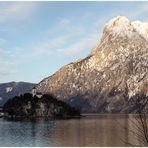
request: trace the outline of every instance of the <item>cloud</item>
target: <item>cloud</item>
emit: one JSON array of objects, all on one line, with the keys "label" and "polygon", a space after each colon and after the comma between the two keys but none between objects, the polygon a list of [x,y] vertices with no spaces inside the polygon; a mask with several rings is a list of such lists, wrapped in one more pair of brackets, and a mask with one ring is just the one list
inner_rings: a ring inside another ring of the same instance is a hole
[{"label": "cloud", "polygon": [[12,21],[17,23],[19,22],[23,22],[21,21],[25,22],[25,21],[27,22],[34,11],[37,7],[38,6],[37,3],[31,2],[1,2],[0,11],[0,22],[3,23],[10,22],[8,21],[12,22]]},{"label": "cloud", "polygon": [[[80,49],[78,45],[80,45],[82,48],[82,44],[84,44],[84,40],[82,39],[78,41],[76,41],[80,36],[84,36],[85,32],[84,27],[80,26],[81,25],[75,26],[73,23],[70,19],[64,18],[58,18],[58,23],[52,27],[43,32],[43,39],[35,42],[29,47],[25,47],[31,50],[29,55],[34,57],[37,56],[58,56],[60,55],[61,57],[61,51],[63,48],[66,52],[66,46],[74,47],[70,49],[69,53],[73,51],[71,50],[75,50],[74,52],[75,54],[79,52],[74,49],[76,46]],[[71,54],[62,54],[62,56],[69,55]],[[83,43],[80,43],[81,42]],[[68,48],[67,49],[68,51]]]},{"label": "cloud", "polygon": [[[85,15],[80,16],[81,23],[77,22],[76,22],[70,18],[58,18],[58,23],[52,27],[49,28],[46,32],[47,38],[51,38],[50,36],[48,37],[48,35],[56,34],[57,36],[60,35],[60,37],[56,37],[53,39],[48,40],[44,40],[44,41],[39,43],[37,46],[33,48],[36,52],[40,54],[55,55],[55,56],[59,55],[64,57],[77,55],[81,53],[86,50],[90,50],[97,44],[98,40],[101,36],[101,32],[103,31],[103,27],[109,20],[117,15],[124,15],[129,18],[133,18],[133,19],[147,12],[148,8],[148,4],[140,4],[139,6],[137,5],[127,12],[126,12],[122,10],[122,8],[120,12],[118,8],[107,15],[103,15],[93,12],[86,13]],[[87,24],[82,23],[84,18],[84,22],[87,20],[94,20],[94,23],[90,23],[93,25],[91,26],[87,26]],[[138,10],[137,12],[137,8],[139,8]],[[73,40],[72,42],[70,41]]]},{"label": "cloud", "polygon": [[[24,47],[18,47],[11,51],[2,49],[0,49],[0,58],[7,56],[11,57],[12,59],[9,63],[14,63],[13,66],[15,69],[16,65],[20,64],[30,61],[34,58],[38,59],[38,58],[46,56],[51,57],[49,56],[58,57],[58,56],[67,57],[78,56],[82,54],[87,50],[86,54],[90,52],[94,47],[98,41],[99,37],[106,22],[117,15],[120,15],[119,12],[124,15],[128,17],[136,17],[146,12],[147,5],[141,4],[136,14],[135,10],[137,7],[130,10],[132,13],[120,11],[118,9],[110,12],[108,15],[104,14],[101,15],[96,12],[91,12],[82,14],[77,21],[72,18],[65,18],[67,17],[58,18],[56,23],[51,27],[47,28],[42,35],[42,40],[37,40],[30,44],[32,45],[24,45]],[[17,21],[17,22],[28,21],[28,20],[34,11],[38,7],[37,3],[31,2],[15,2],[11,3],[7,3],[0,7],[0,22]],[[6,69],[1,69],[1,73],[9,73],[10,67],[5,62]],[[91,20],[95,21],[91,25],[87,25],[87,21]],[[0,38],[0,45],[6,42],[4,39]]]},{"label": "cloud", "polygon": [[2,45],[6,43],[8,41],[2,38],[0,38],[0,45]]},{"label": "cloud", "polygon": [[[34,53],[39,55],[43,54],[47,55],[64,56],[62,57],[66,56],[66,57],[75,55],[75,56],[81,53],[85,50],[91,50],[95,45],[98,40],[98,32],[96,31],[96,27],[94,22],[94,27],[90,28],[81,23],[75,23],[73,22],[74,20],[66,18],[58,18],[58,23],[52,27],[51,27],[45,31],[46,38],[50,38],[39,42],[36,46],[32,48],[34,51]],[[56,34],[56,35],[53,39],[50,35],[52,34]]]},{"label": "cloud", "polygon": [[13,73],[15,73],[15,68],[14,70],[15,64],[11,62],[1,61],[0,62],[0,76],[3,77],[7,76]]},{"label": "cloud", "polygon": [[147,17],[148,9],[148,2],[143,2],[138,5],[136,6],[138,7],[135,7],[131,10],[135,10],[131,12],[132,13],[126,14],[129,16],[135,19],[135,18],[139,17],[137,18],[143,18],[144,16],[144,19],[147,19],[148,15]]},{"label": "cloud", "polygon": [[49,32],[53,32],[51,33],[55,32],[62,33],[62,34],[68,36],[66,35],[72,36],[79,35],[83,33],[84,33],[85,27],[80,24],[77,22],[75,22],[75,20],[67,18],[58,18],[57,24],[54,26],[52,27],[54,28],[49,28]]},{"label": "cloud", "polygon": [[80,39],[79,41],[75,42],[67,47],[60,49],[59,49],[56,51],[60,54],[58,55],[69,56],[74,56],[79,54],[83,52],[87,49],[87,50],[90,49],[94,48],[97,42],[97,39],[95,35],[91,35],[85,38]]},{"label": "cloud", "polygon": [[35,45],[31,47],[27,47],[31,49],[30,53],[31,51],[30,55],[34,57],[35,56],[50,56],[54,53],[56,49],[61,47],[65,45],[68,39],[68,36],[65,35],[65,36],[62,35],[56,38],[43,40],[44,41],[40,41],[36,44],[33,44]]},{"label": "cloud", "polygon": [[[88,9],[87,11],[83,11],[80,16],[76,16],[69,14],[65,14],[66,11],[60,14],[56,12],[55,14],[45,10],[45,13],[42,13],[45,7],[40,7],[41,3],[35,2],[0,2],[0,26],[1,24],[0,32],[5,35],[4,37],[8,37],[8,41],[11,40],[9,44],[4,48],[0,47],[0,76],[8,75],[14,73],[18,68],[18,72],[22,68],[28,67],[28,63],[33,70],[35,68],[31,65],[34,65],[38,62],[46,63],[51,62],[59,63],[55,60],[61,58],[60,64],[64,63],[76,58],[82,58],[82,56],[87,56],[95,46],[99,39],[104,26],[109,20],[118,15],[124,15],[130,19],[141,18],[141,16],[146,17],[147,12],[148,8],[148,3],[137,3],[133,2],[133,6],[129,3],[125,2],[118,4],[119,7],[113,3],[110,7],[106,5],[103,11],[99,11],[99,7],[96,9],[97,4],[93,9]],[[20,30],[19,26],[26,25],[30,20],[34,22],[32,26],[31,25],[26,29],[33,29],[30,27],[35,26],[38,30],[35,29],[31,30],[27,30],[30,31],[30,41],[26,43],[26,35],[22,34],[17,34],[24,37],[24,45],[20,43],[16,44],[17,38],[11,38],[13,32],[9,31],[12,29]],[[0,45],[3,45],[8,42],[1,36],[0,41]],[[48,19],[46,23],[41,23],[42,19]],[[48,22],[51,14],[51,22],[53,19],[53,23]],[[130,9],[125,7],[130,5]],[[7,36],[4,34],[7,30]],[[37,31],[35,35],[33,31]],[[49,24],[48,28],[44,29]],[[22,47],[16,47],[20,45]],[[44,26],[37,26],[42,25]]]},{"label": "cloud", "polygon": [[6,50],[0,48],[0,59],[6,56],[8,56],[12,53],[10,51]]},{"label": "cloud", "polygon": [[17,48],[13,49],[13,48],[10,50],[4,48],[0,48],[0,76],[5,77],[12,74],[16,73],[17,69],[17,66],[22,64],[22,57],[24,57],[24,50],[23,50],[19,48]]}]

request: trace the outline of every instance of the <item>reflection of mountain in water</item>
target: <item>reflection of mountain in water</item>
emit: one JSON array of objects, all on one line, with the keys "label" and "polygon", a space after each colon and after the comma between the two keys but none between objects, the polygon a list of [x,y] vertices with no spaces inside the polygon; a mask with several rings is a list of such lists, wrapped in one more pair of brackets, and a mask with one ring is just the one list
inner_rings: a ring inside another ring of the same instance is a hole
[{"label": "reflection of mountain in water", "polygon": [[136,138],[129,130],[134,129],[134,132],[136,132],[135,128],[133,125],[133,120],[136,120],[131,116],[127,116],[119,115],[121,116],[113,115],[104,116],[98,115],[100,116],[94,116],[86,117],[79,119],[63,120],[47,121],[43,120],[39,120],[35,122],[23,121],[25,122],[16,122],[8,121],[0,119],[0,133],[4,133],[0,135],[0,142],[1,146],[26,146],[24,147],[31,146],[38,146],[42,147],[43,146],[47,147],[54,146],[110,146],[130,146],[125,143],[140,144]]},{"label": "reflection of mountain in water", "polygon": [[129,128],[130,130],[133,128],[132,117],[124,116],[94,116],[96,117],[85,118],[79,119],[81,120],[77,120],[61,121],[63,122],[57,121],[55,125],[55,129],[51,137],[53,139],[57,146],[82,146],[82,147],[86,146],[90,147],[95,146],[129,146],[125,143],[130,143],[137,144],[139,143],[132,133],[129,132]]}]

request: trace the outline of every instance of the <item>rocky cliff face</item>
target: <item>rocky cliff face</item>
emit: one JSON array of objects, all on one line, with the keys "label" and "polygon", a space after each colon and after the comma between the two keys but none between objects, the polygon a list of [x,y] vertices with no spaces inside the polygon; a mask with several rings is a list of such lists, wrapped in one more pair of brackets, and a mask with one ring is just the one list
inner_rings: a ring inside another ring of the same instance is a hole
[{"label": "rocky cliff face", "polygon": [[38,92],[54,94],[57,98],[64,100],[74,106],[80,107],[83,112],[88,112],[111,113],[118,112],[122,113],[134,111],[134,107],[132,110],[130,103],[131,98],[138,94],[142,94],[146,99],[148,95],[148,24],[137,21],[135,22],[130,22],[126,17],[119,16],[109,21],[104,28],[101,40],[97,47],[93,49],[91,54],[86,58],[76,62],[67,65],[63,67],[53,75],[47,78],[46,78],[37,85],[36,90]]},{"label": "rocky cliff face", "polygon": [[10,82],[8,83],[4,83],[0,84],[0,106],[2,106],[10,99],[18,95],[23,94],[29,92],[31,92],[32,88],[36,85],[32,83],[22,82]]}]

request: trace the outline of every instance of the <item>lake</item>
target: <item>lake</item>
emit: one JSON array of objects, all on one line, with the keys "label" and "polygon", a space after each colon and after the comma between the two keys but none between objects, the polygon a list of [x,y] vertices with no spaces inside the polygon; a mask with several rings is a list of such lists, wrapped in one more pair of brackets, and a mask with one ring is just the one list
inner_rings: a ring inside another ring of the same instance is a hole
[{"label": "lake", "polygon": [[0,147],[9,147],[11,146],[16,147],[26,146],[24,147],[35,146],[43,147],[58,146],[84,146],[82,147],[89,146],[87,147],[94,146],[130,146],[126,143],[131,143],[135,145],[139,144],[139,140],[136,139],[136,135],[129,131],[134,128],[134,119],[133,115],[128,115],[130,116],[124,115],[87,115],[79,119],[58,120],[52,121],[47,120],[27,121],[8,121],[0,118]]}]

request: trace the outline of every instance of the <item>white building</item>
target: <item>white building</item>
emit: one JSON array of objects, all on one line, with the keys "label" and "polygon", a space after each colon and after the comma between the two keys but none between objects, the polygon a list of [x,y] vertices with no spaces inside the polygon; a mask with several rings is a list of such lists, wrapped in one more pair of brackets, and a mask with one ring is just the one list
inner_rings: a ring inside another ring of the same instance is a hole
[{"label": "white building", "polygon": [[43,96],[42,93],[36,91],[35,86],[32,90],[32,95],[33,97],[36,96],[39,98],[41,98]]},{"label": "white building", "polygon": [[36,90],[35,87],[33,87],[32,92],[31,91],[33,98],[36,94]]}]

